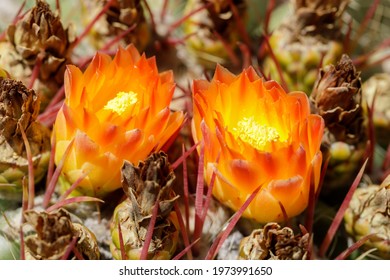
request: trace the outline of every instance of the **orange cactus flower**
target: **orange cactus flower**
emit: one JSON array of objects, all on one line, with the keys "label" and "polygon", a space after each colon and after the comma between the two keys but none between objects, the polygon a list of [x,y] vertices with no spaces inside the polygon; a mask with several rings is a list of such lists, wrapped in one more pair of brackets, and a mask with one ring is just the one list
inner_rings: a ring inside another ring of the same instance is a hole
[{"label": "orange cactus flower", "polygon": [[62,176],[68,184],[62,184],[68,187],[84,174],[88,173],[76,189],[73,195],[86,195],[101,197],[121,187],[120,178],[120,172],[124,159],[136,164],[140,160],[144,160],[153,151],[157,151],[164,148],[178,131],[184,120],[183,112],[171,113],[169,107],[175,87],[172,71],[167,71],[159,74],[154,57],[148,58],[140,54],[133,45],[129,45],[126,49],[120,48],[113,59],[105,54],[97,53],[83,74],[76,66],[68,65],[65,75],[65,101],[57,116],[54,128],[53,138],[56,143],[55,164],[59,163],[67,148],[71,144],[69,152],[62,170]]},{"label": "orange cactus flower", "polygon": [[192,125],[194,141],[202,141],[204,148],[205,176],[208,185],[215,172],[215,182],[213,186],[213,195],[221,202],[234,210],[238,210],[256,188],[260,187],[259,191],[243,215],[263,223],[283,221],[286,217],[293,217],[304,211],[308,204],[311,183],[316,191],[319,184],[322,159],[320,147],[324,126],[323,120],[320,116],[311,114],[308,98],[303,92],[286,93],[276,81],[263,81],[250,66],[237,77],[221,66],[217,66],[212,82],[197,79],[193,84],[194,113]]}]

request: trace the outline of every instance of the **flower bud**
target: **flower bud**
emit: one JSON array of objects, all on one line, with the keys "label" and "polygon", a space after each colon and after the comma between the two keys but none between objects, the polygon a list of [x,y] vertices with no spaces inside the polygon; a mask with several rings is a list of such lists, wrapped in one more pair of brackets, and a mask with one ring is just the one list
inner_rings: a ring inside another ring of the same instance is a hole
[{"label": "flower bud", "polygon": [[[37,212],[34,210],[30,210],[23,213],[27,224],[32,226],[35,233],[27,232],[27,236],[24,241],[25,245],[26,259],[39,260],[57,260],[62,258],[66,252],[72,241],[76,236],[77,240],[75,247],[84,259],[96,260],[100,259],[100,255],[95,235],[82,224],[72,222],[70,215],[67,211],[62,208],[52,213],[42,212]],[[68,258],[75,259],[75,255],[71,254]]]},{"label": "flower bud", "polygon": [[368,135],[367,130],[367,117],[363,109],[362,102],[362,94],[360,73],[356,71],[352,61],[347,55],[343,55],[341,59],[336,66],[329,65],[321,69],[310,98],[313,103],[315,112],[323,117],[325,124],[324,136],[321,149],[325,153],[324,160],[330,155],[330,159],[322,191],[324,195],[336,194],[349,188],[359,169],[366,147]]},{"label": "flower bud", "polygon": [[148,259],[170,259],[175,252],[179,235],[177,218],[175,213],[172,209],[177,198],[172,188],[172,184],[175,178],[174,174],[170,167],[167,157],[163,152],[153,154],[144,162],[140,162],[137,167],[126,161],[123,166],[122,171],[122,186],[128,198],[115,208],[111,230],[112,241],[110,247],[112,254],[115,259],[121,259],[121,244],[119,238],[119,226],[123,237],[123,242],[124,250],[128,259],[139,260],[152,216],[153,209],[158,200],[158,211],[152,237],[147,256]]},{"label": "flower bud", "polygon": [[282,227],[276,223],[267,223],[263,229],[254,230],[251,235],[242,239],[240,246],[239,259],[252,260],[303,260],[307,259],[309,242],[309,234],[307,233],[303,235],[295,235],[292,229],[288,227]]},{"label": "flower bud", "polygon": [[190,54],[194,56],[200,64],[207,68],[214,68],[216,63],[227,65],[232,63],[227,50],[227,46],[233,51],[237,50],[238,45],[237,42],[242,40],[238,23],[230,4],[233,3],[241,20],[245,23],[247,16],[247,6],[246,1],[240,0],[229,1],[223,0],[191,0],[186,3],[184,11],[185,15],[205,5],[210,4],[207,8],[196,13],[186,20],[183,24],[183,30],[185,34],[189,36],[186,42],[186,46]]},{"label": "flower bud", "polygon": [[40,64],[38,77],[33,87],[41,97],[42,106],[40,110],[43,110],[63,84],[64,78],[65,65],[70,63],[70,58],[73,46],[74,37],[71,30],[63,27],[59,16],[51,11],[49,4],[41,0],[36,0],[36,5],[15,22],[8,27],[6,40],[0,43],[0,63],[14,78],[22,81],[25,85],[29,85],[33,71],[37,64]]},{"label": "flower bud", "polygon": [[[151,29],[145,18],[143,5],[141,0],[114,0],[108,9],[105,13],[94,25],[89,35],[93,46],[97,49],[100,49],[111,40],[125,32],[130,28],[134,29],[120,40],[125,45],[134,44],[139,51],[143,51],[151,39]],[[90,0],[86,2],[86,16],[89,20],[87,22],[91,21],[90,16],[96,16],[107,3],[109,0]]]},{"label": "flower bud", "polygon": [[28,175],[28,160],[24,141],[22,135],[22,129],[26,136],[31,150],[32,159],[34,167],[34,177],[37,184],[44,176],[48,166],[50,155],[50,133],[48,129],[35,120],[39,112],[39,99],[35,92],[26,88],[21,82],[6,78],[0,78],[0,184],[5,184],[0,187],[0,197],[7,199],[16,199],[21,200],[22,184],[22,179]]}]

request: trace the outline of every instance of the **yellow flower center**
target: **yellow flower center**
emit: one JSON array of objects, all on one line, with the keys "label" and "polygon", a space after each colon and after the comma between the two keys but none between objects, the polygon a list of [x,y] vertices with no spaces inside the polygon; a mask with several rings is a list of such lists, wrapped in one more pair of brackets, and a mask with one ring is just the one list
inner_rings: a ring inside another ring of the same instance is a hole
[{"label": "yellow flower center", "polygon": [[122,91],[118,93],[116,97],[110,100],[104,107],[105,110],[110,110],[117,113],[118,115],[122,115],[123,113],[127,111],[138,101],[137,94],[132,91],[128,92],[124,92]]},{"label": "yellow flower center", "polygon": [[278,130],[276,128],[262,124],[261,124],[254,120],[254,117],[245,117],[237,123],[237,126],[233,128],[233,135],[237,138],[239,137],[241,140],[249,144],[259,150],[262,150],[268,142],[274,141],[278,141],[280,137]]}]

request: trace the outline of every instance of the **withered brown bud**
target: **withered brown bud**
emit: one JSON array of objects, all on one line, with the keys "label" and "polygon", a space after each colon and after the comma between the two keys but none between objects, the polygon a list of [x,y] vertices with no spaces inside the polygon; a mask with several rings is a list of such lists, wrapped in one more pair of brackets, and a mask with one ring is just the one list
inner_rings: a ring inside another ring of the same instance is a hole
[{"label": "withered brown bud", "polygon": [[[183,23],[183,31],[188,38],[186,40],[186,47],[188,51],[196,59],[198,63],[207,68],[214,68],[216,63],[227,65],[233,65],[226,47],[234,51],[238,49],[238,41],[242,40],[242,34],[235,13],[236,11],[238,16],[244,24],[248,18],[248,7],[246,1],[242,0],[188,0],[183,13],[187,14],[197,9],[201,10],[194,14]],[[232,5],[234,5],[235,10],[233,13]],[[201,8],[206,6],[206,10]]]},{"label": "withered brown bud", "polygon": [[[140,51],[144,50],[150,40],[151,34],[151,30],[146,20],[141,0],[114,0],[106,12],[96,24],[91,34],[92,42],[95,46],[98,49],[102,48],[109,40],[117,36],[119,36],[130,28],[133,29],[120,40],[126,45],[133,43],[137,48]],[[86,2],[88,9],[96,10],[91,14],[94,16],[107,4],[108,0],[90,0]]]},{"label": "withered brown bud", "polygon": [[130,27],[134,25],[134,29],[135,31],[124,37],[124,41],[128,44],[133,43],[139,49],[144,49],[149,40],[150,36],[143,9],[141,0],[116,0],[106,13],[107,14],[106,19],[109,25],[109,29],[111,34],[119,35],[121,31],[123,32]]},{"label": "withered brown bud", "polygon": [[121,252],[118,227],[120,226],[124,242],[124,246],[126,254],[129,259],[139,259],[146,236],[149,224],[152,217],[152,212],[155,205],[158,201],[158,212],[151,242],[148,253],[148,259],[169,259],[175,251],[178,239],[178,227],[176,217],[172,209],[177,198],[172,188],[172,184],[175,176],[169,164],[166,154],[162,152],[152,154],[145,162],[140,162],[137,167],[126,161],[122,168],[122,186],[128,198],[116,207],[111,228],[112,241],[110,248],[114,258],[121,259]]},{"label": "withered brown bud", "polygon": [[336,203],[344,197],[348,189],[351,185],[361,165],[366,148],[368,138],[367,123],[367,116],[362,105],[362,94],[360,73],[356,71],[352,61],[347,55],[343,55],[341,59],[336,66],[329,65],[321,69],[310,97],[313,112],[322,116],[325,122],[325,126],[324,135],[321,148],[324,159],[330,159],[321,193],[325,196],[330,196],[332,204]]},{"label": "withered brown bud", "polygon": [[365,249],[377,248],[372,253],[385,259],[390,259],[390,175],[387,178],[380,186],[376,185],[371,185],[367,187],[357,189],[354,194],[344,217],[346,231],[357,241],[370,234],[377,234],[365,243]]},{"label": "withered brown bud", "polygon": [[43,95],[42,101],[45,105],[48,101],[44,97],[50,98],[63,85],[65,68],[66,64],[70,63],[70,58],[73,47],[74,37],[69,29],[65,29],[62,25],[59,16],[52,12],[48,4],[41,0],[36,0],[36,5],[14,24],[10,25],[7,30],[7,36],[6,41],[1,43],[0,48],[0,62],[3,67],[10,72],[11,76],[22,81],[25,85],[29,85],[34,67],[38,64],[40,65],[38,77],[34,89],[39,90],[38,94]]},{"label": "withered brown bud", "polygon": [[151,214],[153,207],[158,198],[160,206],[159,214],[164,218],[169,214],[172,209],[174,201],[178,198],[174,193],[171,187],[175,177],[174,173],[171,169],[166,155],[162,152],[160,153],[154,153],[143,162],[139,163],[138,168],[128,162],[125,162],[122,168],[122,186],[126,194],[130,199],[135,198],[142,212],[142,214],[147,215]]},{"label": "withered brown bud", "polygon": [[202,0],[203,4],[213,3],[207,8],[209,16],[212,23],[212,25],[208,27],[210,28],[219,34],[224,38],[226,38],[232,30],[237,30],[236,22],[234,16],[230,2],[232,2],[240,15],[245,14],[247,7],[246,2],[242,0],[235,0],[231,1],[225,0]]},{"label": "withered brown bud", "polygon": [[360,73],[356,71],[352,61],[347,55],[343,55],[341,59],[336,66],[330,65],[321,70],[310,97],[314,104],[318,114],[323,117],[328,131],[331,133],[336,141],[342,141],[350,144],[354,144],[361,141],[367,137],[363,124],[364,118],[362,104],[362,97]]},{"label": "withered brown bud", "polygon": [[24,132],[30,147],[34,168],[34,172],[35,182],[38,182],[45,174],[48,165],[50,154],[50,131],[36,120],[39,110],[39,99],[33,90],[27,89],[21,82],[6,78],[0,77],[0,183],[11,184],[0,188],[0,197],[16,199],[21,199],[21,194],[22,178],[28,174],[28,162],[25,144],[22,135],[22,131]]},{"label": "withered brown bud", "polygon": [[64,29],[59,17],[52,12],[48,4],[41,0],[37,0],[35,6],[21,19],[14,24],[9,26],[7,33],[9,41],[13,44],[18,52],[24,60],[34,63],[32,59],[40,53],[44,52],[54,60],[63,58],[67,56],[69,45],[70,44],[68,30]]},{"label": "withered brown bud", "polygon": [[239,254],[239,259],[252,260],[305,260],[308,256],[309,234],[299,235],[295,235],[292,229],[288,227],[282,227],[276,223],[267,223],[263,229],[254,230],[250,236],[243,238],[240,245]]},{"label": "withered brown bud", "polygon": [[30,90],[25,87],[22,82],[0,77],[0,130],[1,134],[5,139],[13,148],[14,151],[19,155],[21,155],[25,149],[24,146],[20,131],[22,129],[30,136],[30,140],[38,140],[37,138],[43,138],[37,143],[31,141],[31,145],[35,154],[40,152],[42,145],[48,148],[49,142],[49,136],[44,134],[48,132],[43,127],[44,135],[37,132],[35,136],[32,130],[39,129],[35,126],[36,118],[39,112],[39,101],[37,96],[33,90]]},{"label": "withered brown bud", "polygon": [[304,36],[314,36],[318,35],[322,37],[340,38],[341,36],[340,29],[341,23],[340,19],[350,0],[294,0],[293,2],[296,14],[295,17],[297,25],[292,25],[289,27]]},{"label": "withered brown bud", "polygon": [[[92,259],[96,260],[100,258],[100,255],[96,239],[93,233],[84,226],[80,224],[72,222],[70,215],[65,209],[60,209],[51,213],[43,212],[37,212],[33,210],[25,211],[24,216],[27,224],[33,227],[34,233],[28,235],[25,239],[25,250],[27,259],[40,260],[57,260],[62,258],[73,240],[73,238],[78,238],[75,247],[84,259]],[[74,259],[76,258],[74,254],[70,254],[69,258]]]}]

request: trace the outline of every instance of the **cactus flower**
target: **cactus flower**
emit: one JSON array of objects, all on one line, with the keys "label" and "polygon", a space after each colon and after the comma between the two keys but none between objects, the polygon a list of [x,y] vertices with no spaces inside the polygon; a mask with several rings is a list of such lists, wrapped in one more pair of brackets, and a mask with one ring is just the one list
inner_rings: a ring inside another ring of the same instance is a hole
[{"label": "cactus flower", "polygon": [[[134,163],[146,159],[151,152],[161,150],[180,128],[184,119],[184,114],[180,112],[171,113],[169,106],[174,90],[173,74],[170,70],[159,74],[154,58],[147,58],[139,53],[133,45],[129,45],[126,49],[120,48],[113,59],[105,54],[98,53],[83,74],[76,66],[68,65],[65,75],[65,101],[57,116],[54,128],[54,138],[56,142],[55,164],[59,163],[68,146],[72,143],[62,171],[62,177],[69,183],[73,183],[85,173],[88,173],[75,191],[74,195],[87,195],[101,197],[121,187],[120,171],[124,160]],[[69,184],[63,183],[63,189],[69,188]]]},{"label": "cactus flower", "polygon": [[234,210],[239,209],[255,189],[260,186],[260,190],[243,215],[263,223],[271,221],[284,221],[283,211],[289,218],[300,214],[308,206],[310,185],[316,190],[319,184],[322,155],[320,147],[324,126],[323,118],[310,113],[308,97],[302,92],[286,93],[276,81],[263,81],[250,66],[237,77],[221,66],[217,66],[212,82],[197,80],[193,83],[194,114],[192,128],[195,142],[204,141],[205,176],[207,184],[211,182],[212,174],[216,174],[213,194],[221,202]]}]

